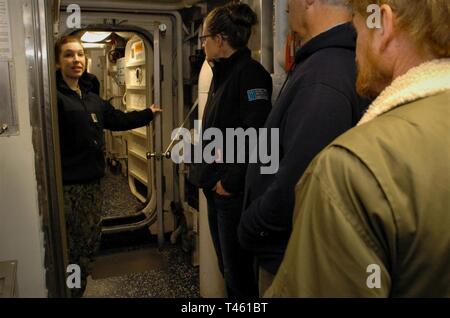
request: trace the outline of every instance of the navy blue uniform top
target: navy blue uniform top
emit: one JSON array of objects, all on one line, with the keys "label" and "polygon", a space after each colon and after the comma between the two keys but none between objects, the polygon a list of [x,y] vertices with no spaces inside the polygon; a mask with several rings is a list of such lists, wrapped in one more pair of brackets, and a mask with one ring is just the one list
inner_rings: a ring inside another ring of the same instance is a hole
[{"label": "navy blue uniform top", "polygon": [[63,181],[64,185],[73,184],[81,184],[97,180],[104,176],[105,164],[104,152],[105,144],[103,130],[124,131],[148,125],[154,117],[150,109],[125,113],[115,109],[110,103],[101,99],[94,91],[95,87],[88,76],[83,75],[79,82],[81,97],[74,91],[67,86],[60,71],[57,71],[57,91],[61,158]]},{"label": "navy blue uniform top", "polygon": [[239,239],[242,246],[256,254],[260,265],[271,273],[275,274],[282,259],[291,232],[294,203],[294,188],[309,164],[316,155],[337,137],[357,124],[368,104],[357,95],[355,87],[356,77],[355,51],[356,43],[356,33],[351,24],[347,23],[335,27],[310,40],[297,53],[294,67],[289,74],[287,81],[266,123],[265,128],[280,128],[280,163],[278,173],[271,175],[261,175],[260,170],[261,164],[250,165],[248,169],[244,209],[239,229]]}]

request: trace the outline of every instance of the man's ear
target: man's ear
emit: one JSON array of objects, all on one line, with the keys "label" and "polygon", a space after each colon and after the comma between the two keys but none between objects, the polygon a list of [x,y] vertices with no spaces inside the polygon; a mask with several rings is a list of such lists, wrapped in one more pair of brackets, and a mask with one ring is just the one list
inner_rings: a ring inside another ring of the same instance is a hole
[{"label": "man's ear", "polygon": [[389,5],[383,4],[380,8],[382,25],[381,29],[374,31],[378,33],[378,51],[384,51],[388,47],[392,40],[394,36],[395,30],[395,15],[392,9]]}]

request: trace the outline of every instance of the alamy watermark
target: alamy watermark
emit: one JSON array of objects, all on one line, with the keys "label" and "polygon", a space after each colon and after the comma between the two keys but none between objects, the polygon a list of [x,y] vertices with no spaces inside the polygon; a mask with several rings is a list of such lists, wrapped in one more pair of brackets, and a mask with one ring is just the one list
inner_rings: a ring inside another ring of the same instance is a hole
[{"label": "alamy watermark", "polygon": [[[66,24],[67,28],[72,29],[81,29],[81,7],[77,4],[69,4],[66,9],[67,13],[72,13],[67,17]],[[370,13],[370,15],[367,19],[367,25],[369,29],[375,29],[375,28],[379,29],[382,27],[381,22],[381,9],[379,5],[375,4],[370,4],[367,8],[367,13]]]},{"label": "alamy watermark", "polygon": [[75,4],[69,4],[66,9],[67,13],[72,13],[67,17],[66,24],[67,28],[72,29],[80,29],[81,27],[81,9],[79,5]]},{"label": "alamy watermark", "polygon": [[81,289],[81,269],[79,265],[75,264],[69,264],[66,270],[67,275],[66,284],[67,288],[72,289]]},{"label": "alamy watermark", "polygon": [[372,264],[367,267],[366,272],[370,274],[366,280],[366,284],[367,288],[372,289],[381,289],[381,267],[376,264]]},{"label": "alamy watermark", "polygon": [[371,29],[380,29],[382,28],[381,21],[381,9],[379,5],[375,4],[370,4],[367,8],[367,13],[371,13],[367,19],[366,23],[368,28]]},{"label": "alamy watermark", "polygon": [[252,164],[261,163],[260,173],[265,175],[277,173],[279,168],[280,153],[279,128],[274,128],[270,129],[266,128],[249,128],[245,130],[242,128],[229,128],[225,129],[225,136],[219,128],[209,128],[202,132],[202,121],[194,121],[194,138],[192,138],[191,133],[188,129],[183,128],[177,129],[172,132],[172,140],[182,139],[173,148],[171,154],[172,161],[177,164],[186,163],[203,163],[210,164],[215,163],[236,164]]}]

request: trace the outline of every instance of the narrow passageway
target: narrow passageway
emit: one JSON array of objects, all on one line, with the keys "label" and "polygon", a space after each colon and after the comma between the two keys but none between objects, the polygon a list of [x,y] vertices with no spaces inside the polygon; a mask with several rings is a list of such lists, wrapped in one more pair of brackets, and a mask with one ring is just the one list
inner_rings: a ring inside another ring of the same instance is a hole
[{"label": "narrow passageway", "polygon": [[[103,238],[100,252],[95,261],[92,274],[88,279],[88,283],[84,298],[199,298],[199,276],[198,267],[194,267],[191,263],[191,254],[183,251],[180,241],[173,246],[168,239],[166,245],[159,251],[156,238],[148,234],[148,231],[143,231],[130,235],[124,235],[113,238]],[[126,177],[115,175],[108,171],[102,183],[104,191],[104,216],[114,216],[129,215],[143,207],[130,192]]]}]

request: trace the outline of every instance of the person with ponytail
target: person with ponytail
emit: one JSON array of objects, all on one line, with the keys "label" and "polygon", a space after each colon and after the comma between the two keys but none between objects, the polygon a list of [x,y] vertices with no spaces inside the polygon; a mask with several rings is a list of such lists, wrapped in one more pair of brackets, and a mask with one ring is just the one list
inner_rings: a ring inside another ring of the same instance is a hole
[{"label": "person with ponytail", "polygon": [[[212,128],[221,130],[225,145],[234,143],[226,138],[226,129],[257,129],[263,126],[271,110],[272,81],[270,75],[261,64],[251,58],[251,52],[247,46],[252,32],[252,26],[257,23],[257,16],[247,4],[231,3],[225,6],[214,9],[205,19],[201,39],[206,58],[213,70],[213,78],[208,99],[203,117],[202,126],[203,131]],[[247,163],[237,163],[226,156],[227,151],[233,151],[235,160],[238,154],[245,150],[245,157],[249,158],[250,150],[247,143],[245,149],[222,149],[215,151],[216,162],[209,164],[205,163],[201,165],[199,176],[199,185],[203,190],[207,199],[209,225],[220,268],[225,280],[228,297],[258,297],[258,289],[251,254],[243,250],[239,245],[237,231],[243,204]]]}]

